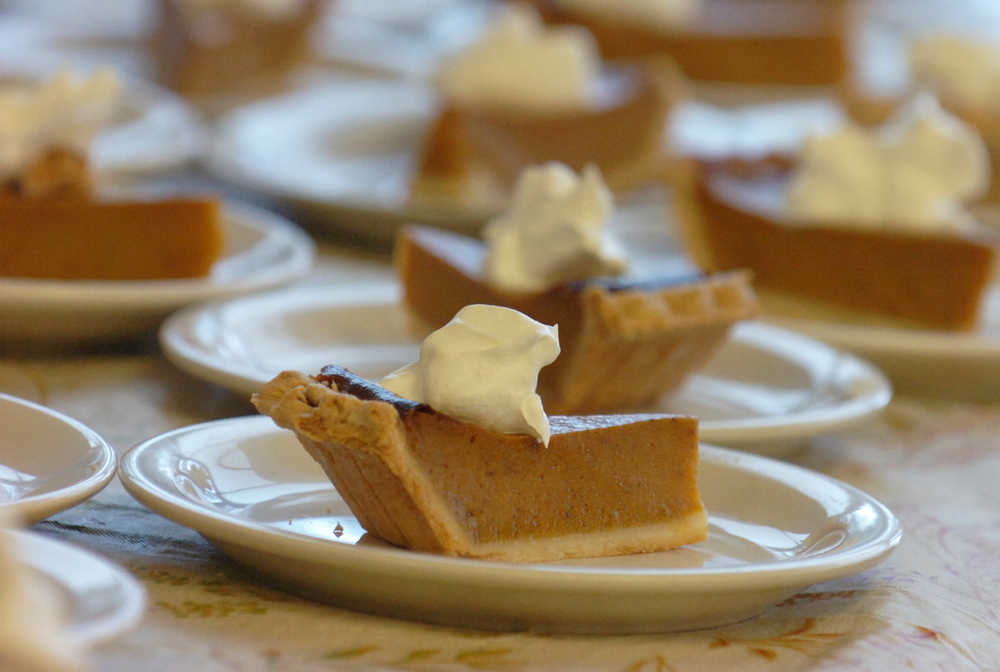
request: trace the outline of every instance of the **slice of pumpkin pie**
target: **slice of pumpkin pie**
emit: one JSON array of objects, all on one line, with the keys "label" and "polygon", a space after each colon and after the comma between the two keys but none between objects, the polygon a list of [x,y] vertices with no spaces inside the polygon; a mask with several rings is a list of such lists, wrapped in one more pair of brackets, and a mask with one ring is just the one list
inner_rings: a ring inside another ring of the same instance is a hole
[{"label": "slice of pumpkin pie", "polygon": [[750,268],[768,310],[841,321],[940,330],[968,330],[977,326],[985,294],[994,280],[1000,237],[965,207],[986,191],[989,183],[988,155],[973,129],[941,110],[932,98],[922,97],[877,132],[850,125],[808,139],[793,171],[785,174],[745,177],[724,169],[692,167],[689,173],[676,173],[680,228],[691,256],[706,273],[738,268]]},{"label": "slice of pumpkin pie", "polygon": [[113,71],[99,70],[82,76],[67,72],[0,91],[0,115],[7,125],[0,140],[0,276],[68,280],[134,280],[206,277],[223,251],[224,235],[220,206],[216,198],[188,197],[161,199],[106,199],[98,196],[89,158],[90,140],[114,118],[120,101],[120,82]]},{"label": "slice of pumpkin pie", "polygon": [[480,303],[511,307],[545,323],[559,325],[563,355],[540,373],[539,389],[547,409],[556,413],[589,413],[640,409],[680,386],[690,373],[701,367],[725,340],[733,323],[756,315],[757,301],[747,274],[738,272],[715,275],[662,278],[617,277],[625,268],[624,254],[602,228],[612,206],[595,170],[587,171],[579,180],[564,167],[551,165],[530,169],[523,175],[510,210],[489,225],[486,243],[463,235],[415,226],[402,231],[396,241],[395,262],[405,305],[427,328],[441,327],[464,305]]},{"label": "slice of pumpkin pie", "polygon": [[[382,384],[423,393],[437,405],[405,398],[336,366],[327,366],[315,377],[296,372],[283,372],[252,398],[258,410],[295,432],[300,442],[321,466],[366,531],[393,544],[421,551],[516,562],[527,562],[660,551],[705,539],[708,521],[697,489],[697,421],[692,417],[660,415],[545,416],[533,386],[538,366],[556,355],[547,340],[554,342],[555,329],[532,321],[511,310],[490,306],[470,306],[438,333],[436,349],[431,336],[422,349],[419,372],[408,368],[384,380]],[[510,342],[511,319],[520,335]]]}]

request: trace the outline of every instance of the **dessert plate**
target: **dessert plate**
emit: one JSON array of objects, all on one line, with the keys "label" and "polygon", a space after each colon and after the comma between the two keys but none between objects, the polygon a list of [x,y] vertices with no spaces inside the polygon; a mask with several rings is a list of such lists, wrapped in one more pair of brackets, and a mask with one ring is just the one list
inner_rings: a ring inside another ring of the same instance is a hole
[{"label": "dessert plate", "polygon": [[868,323],[834,321],[828,314],[815,312],[797,303],[793,309],[764,301],[768,321],[865,357],[880,367],[889,376],[898,392],[954,399],[993,401],[1000,395],[1000,284],[994,284],[984,296],[980,323],[974,330],[967,332],[951,332],[904,328]]},{"label": "dessert plate", "polygon": [[52,594],[61,603],[68,622],[66,634],[71,644],[81,647],[89,647],[107,641],[137,624],[141,618],[145,607],[145,592],[136,580],[123,569],[101,557],[63,542],[25,531],[11,531],[18,558],[41,582],[41,588]]},{"label": "dessert plate", "polygon": [[[271,293],[199,306],[172,315],[160,330],[162,350],[176,365],[192,374],[247,396],[284,369],[316,372],[324,364],[335,363],[373,380],[417,358],[419,346],[411,331],[395,285],[323,287]],[[863,361],[812,340],[772,326],[748,323],[737,326],[731,339],[705,368],[679,391],[651,410],[698,415],[702,440],[774,455],[795,450],[797,441],[859,421],[883,408],[891,398],[891,388],[880,372]]]},{"label": "dessert plate", "polygon": [[216,137],[205,160],[208,170],[224,180],[291,203],[315,215],[316,224],[331,226],[371,238],[389,239],[401,224],[418,221],[459,230],[473,231],[497,208],[493,204],[457,201],[411,202],[409,187],[422,139],[437,106],[432,88],[420,81],[375,79],[332,73],[322,85],[251,104],[230,113],[218,121]]},{"label": "dessert plate", "polygon": [[193,302],[239,295],[276,287],[300,278],[311,268],[314,250],[311,238],[281,217],[256,208],[227,204],[225,216],[226,248],[208,278],[152,281],[69,281],[42,279],[0,278],[0,343],[23,347],[59,344],[87,344],[137,336],[154,328],[171,311]]},{"label": "dessert plate", "polygon": [[0,436],[0,507],[14,507],[20,522],[33,524],[53,514],[76,505],[100,491],[112,478],[115,472],[115,454],[110,445],[95,432],[74,419],[35,403],[0,393],[0,424],[4,429]]},{"label": "dessert plate", "polygon": [[137,445],[121,460],[119,476],[131,494],[159,514],[197,530],[237,562],[304,596],[368,612],[462,627],[578,633],[633,633],[710,627],[745,619],[811,584],[853,574],[877,563],[899,543],[901,532],[897,519],[885,506],[859,490],[822,475],[775,460],[703,445],[699,485],[710,516],[707,541],[670,552],[522,565],[439,556],[392,547],[365,533],[321,470],[288,431],[278,429],[268,417],[258,416],[217,421],[175,430]]}]

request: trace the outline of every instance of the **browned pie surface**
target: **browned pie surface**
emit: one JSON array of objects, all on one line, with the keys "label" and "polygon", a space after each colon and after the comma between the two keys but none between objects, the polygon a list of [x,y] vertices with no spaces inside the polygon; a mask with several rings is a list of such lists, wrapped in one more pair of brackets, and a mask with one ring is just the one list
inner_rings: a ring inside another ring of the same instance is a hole
[{"label": "browned pie surface", "polygon": [[995,263],[997,238],[986,231],[968,235],[953,233],[917,233],[895,229],[875,230],[848,225],[790,225],[780,213],[782,181],[765,180],[749,182],[716,175],[700,175],[690,186],[695,198],[691,210],[685,218],[686,237],[693,254],[707,272],[744,267],[752,270],[758,287],[806,296],[848,309],[891,316],[945,329],[968,329],[976,322],[983,291],[991,281]]},{"label": "browned pie surface", "polygon": [[513,560],[529,560],[661,550],[705,538],[705,514],[697,489],[697,420],[681,416],[625,416],[551,417],[553,435],[548,448],[529,436],[502,434],[450,418],[423,405],[408,402],[337,367],[327,367],[316,379],[286,371],[253,397],[258,410],[273,417],[279,425],[293,429],[304,446],[321,465],[364,527],[392,543],[422,550]]},{"label": "browned pie surface", "polygon": [[594,36],[605,59],[633,59],[662,54],[672,57],[688,77],[698,80],[741,83],[805,85],[836,84],[847,73],[846,15],[841,0],[704,0],[701,11],[692,25],[666,31],[618,22],[605,17],[597,18],[560,8],[551,0],[535,0],[547,21],[586,26]]},{"label": "browned pie surface", "polygon": [[206,276],[222,251],[223,235],[219,204],[216,200],[195,198],[158,201],[95,201],[87,199],[55,199],[0,196],[0,276],[41,278],[120,280],[160,279]]}]

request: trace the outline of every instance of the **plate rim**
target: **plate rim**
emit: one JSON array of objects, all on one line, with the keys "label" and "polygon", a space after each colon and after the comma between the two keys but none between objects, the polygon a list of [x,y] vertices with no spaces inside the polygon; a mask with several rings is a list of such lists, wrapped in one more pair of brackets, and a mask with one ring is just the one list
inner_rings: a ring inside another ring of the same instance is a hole
[{"label": "plate rim", "polygon": [[[224,199],[222,203],[229,224],[264,232],[270,238],[285,246],[292,257],[277,268],[265,268],[265,274],[256,269],[250,278],[219,284],[208,278],[151,280],[84,280],[39,279],[0,277],[0,311],[7,307],[55,308],[68,307],[79,308],[81,295],[105,308],[135,308],[147,311],[158,311],[201,301],[229,298],[276,287],[293,282],[305,276],[313,265],[317,247],[311,237],[285,217],[260,207],[234,200]],[[238,256],[221,258],[218,263]]]},{"label": "plate rim", "polygon": [[[279,429],[267,416],[245,416],[201,423],[172,430],[138,443],[124,454],[119,463],[119,478],[126,490],[143,504],[163,517],[192,528],[207,538],[274,554],[293,547],[318,553],[312,560],[331,566],[362,562],[369,568],[379,566],[395,575],[420,577],[429,566],[447,580],[485,585],[581,592],[607,590],[610,586],[623,591],[669,590],[676,592],[730,589],[757,590],[801,585],[804,578],[810,584],[837,578],[865,569],[881,560],[899,545],[903,532],[899,520],[885,504],[860,489],[826,475],[768,457],[701,444],[701,457],[760,473],[765,470],[794,475],[796,479],[825,483],[867,503],[879,512],[885,529],[876,537],[846,551],[779,562],[755,563],[757,567],[664,569],[648,568],[602,568],[564,565],[518,564],[435,555],[394,548],[346,546],[215,512],[157,487],[137,465],[140,457],[179,435],[234,425],[260,426],[260,435],[284,435],[288,430]],[[786,478],[783,482],[801,492],[802,488]]]},{"label": "plate rim", "polygon": [[114,450],[108,442],[97,432],[78,420],[42,404],[0,392],[0,402],[8,402],[27,410],[43,415],[51,420],[72,428],[85,438],[89,444],[98,450],[99,466],[93,473],[74,483],[56,490],[25,497],[9,502],[4,502],[0,507],[11,508],[25,524],[33,524],[85,501],[105,488],[115,476],[117,469],[117,458]]},{"label": "plate rim", "polygon": [[796,331],[841,347],[855,350],[864,353],[874,353],[881,356],[905,354],[910,356],[972,361],[987,357],[1000,357],[1000,336],[992,339],[984,338],[974,332],[953,332],[870,325],[858,325],[797,317],[775,316],[765,316],[765,321],[776,326]]},{"label": "plate rim", "polygon": [[[857,423],[882,411],[890,403],[893,393],[892,386],[885,374],[871,363],[853,354],[784,328],[756,321],[737,324],[729,338],[742,339],[756,346],[771,341],[769,351],[794,363],[801,362],[801,358],[791,359],[774,346],[776,341],[795,343],[812,351],[834,356],[851,369],[851,382],[866,382],[862,390],[842,389],[848,398],[833,409],[808,410],[782,416],[732,420],[700,421],[699,429],[703,439],[710,443],[750,444],[761,441],[802,439]],[[171,363],[192,376],[225,387],[236,394],[250,394],[268,380],[253,377],[246,366],[228,370],[209,354],[196,346],[187,336],[196,323],[236,302],[271,301],[276,294],[265,293],[190,306],[173,314],[161,325],[158,336],[162,352]],[[301,289],[288,298],[299,306],[320,302],[325,305],[367,300],[370,304],[399,301],[399,289],[397,283],[386,281],[357,286],[326,286]]]},{"label": "plate rim", "polygon": [[[115,581],[121,598],[119,606],[114,613],[99,619],[76,624],[68,623],[65,632],[71,644],[83,648],[89,648],[106,642],[137,625],[144,617],[147,601],[147,593],[138,580],[126,569],[107,558],[94,552],[61,539],[54,539],[29,530],[7,530],[19,546],[33,546],[44,551],[48,558],[58,555],[67,556],[76,563],[84,562],[105,572]],[[71,594],[75,594],[61,574],[50,574],[33,561],[35,555],[26,552],[19,559],[23,565],[42,574]]]}]

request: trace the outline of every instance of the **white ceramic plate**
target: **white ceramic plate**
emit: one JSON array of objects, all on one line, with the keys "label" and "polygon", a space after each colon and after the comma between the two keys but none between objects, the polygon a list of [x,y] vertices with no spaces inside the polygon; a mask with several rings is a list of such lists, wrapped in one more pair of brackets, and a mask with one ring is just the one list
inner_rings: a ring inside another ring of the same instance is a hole
[{"label": "white ceramic plate", "polygon": [[0,394],[0,471],[0,507],[13,506],[23,524],[32,524],[62,510],[69,508],[99,492],[115,474],[115,454],[110,445],[95,432],[74,419],[40,405],[5,394]]},{"label": "white ceramic plate", "polygon": [[[164,352],[179,368],[247,396],[284,369],[316,372],[324,364],[335,363],[373,380],[417,358],[418,349],[392,284],[361,287],[327,287],[266,294],[191,308],[172,315],[159,332]],[[777,455],[795,449],[795,441],[859,421],[886,406],[892,391],[881,373],[863,361],[791,332],[759,324],[748,323],[737,326],[729,343],[688,384],[654,410],[698,415],[702,440]]]},{"label": "white ceramic plate", "polygon": [[416,220],[461,230],[474,230],[494,209],[484,205],[452,203],[411,204],[409,184],[424,134],[436,108],[435,94],[427,84],[415,81],[362,78],[339,74],[324,79],[322,85],[280,97],[254,103],[228,114],[217,125],[216,139],[206,159],[208,169],[222,179],[285,200],[323,216],[316,221],[374,238],[389,239],[397,226]]},{"label": "white ceramic plate", "polygon": [[209,276],[203,279],[146,281],[68,281],[41,279],[0,278],[0,342],[24,345],[101,342],[134,336],[153,329],[170,312],[193,302],[235,296],[276,287],[300,278],[310,269],[315,247],[306,234],[282,218],[259,209],[228,204],[225,215],[226,248]]},{"label": "white ceramic plate", "polygon": [[702,448],[699,486],[711,518],[707,541],[670,552],[523,565],[444,557],[395,548],[367,535],[314,461],[302,449],[292,433],[276,428],[270,418],[259,416],[218,421],[176,430],[140,444],[123,457],[119,470],[124,486],[141,502],[170,519],[196,529],[236,561],[305,596],[365,611],[463,627],[602,633],[665,631],[713,626],[744,619],[811,584],[855,573],[878,562],[900,541],[901,532],[896,518],[886,507],[860,491],[822,475],[770,459],[706,446]]},{"label": "white ceramic plate", "polygon": [[[155,172],[177,167],[196,158],[206,144],[206,134],[200,119],[183,100],[170,92],[116,68],[122,85],[118,118],[93,139],[90,155],[95,171],[104,179]],[[47,76],[64,68],[74,73],[88,71],[104,65],[91,59],[69,58],[64,54],[33,47],[26,56],[25,50],[0,51],[0,77],[32,80]]]},{"label": "white ceramic plate", "polygon": [[145,609],[145,592],[135,579],[123,569],[96,555],[68,544],[35,533],[16,531],[9,533],[14,537],[16,551],[22,563],[38,575],[60,602],[67,619],[67,635],[71,643],[81,647],[89,647],[108,640],[137,624]]},{"label": "white ceramic plate", "polygon": [[980,324],[970,332],[951,332],[902,328],[869,324],[853,324],[832,321],[822,315],[793,317],[784,313],[771,315],[768,320],[782,327],[794,330],[865,357],[881,367],[901,392],[944,398],[993,401],[1000,395],[1000,285],[994,285],[984,298]]}]

